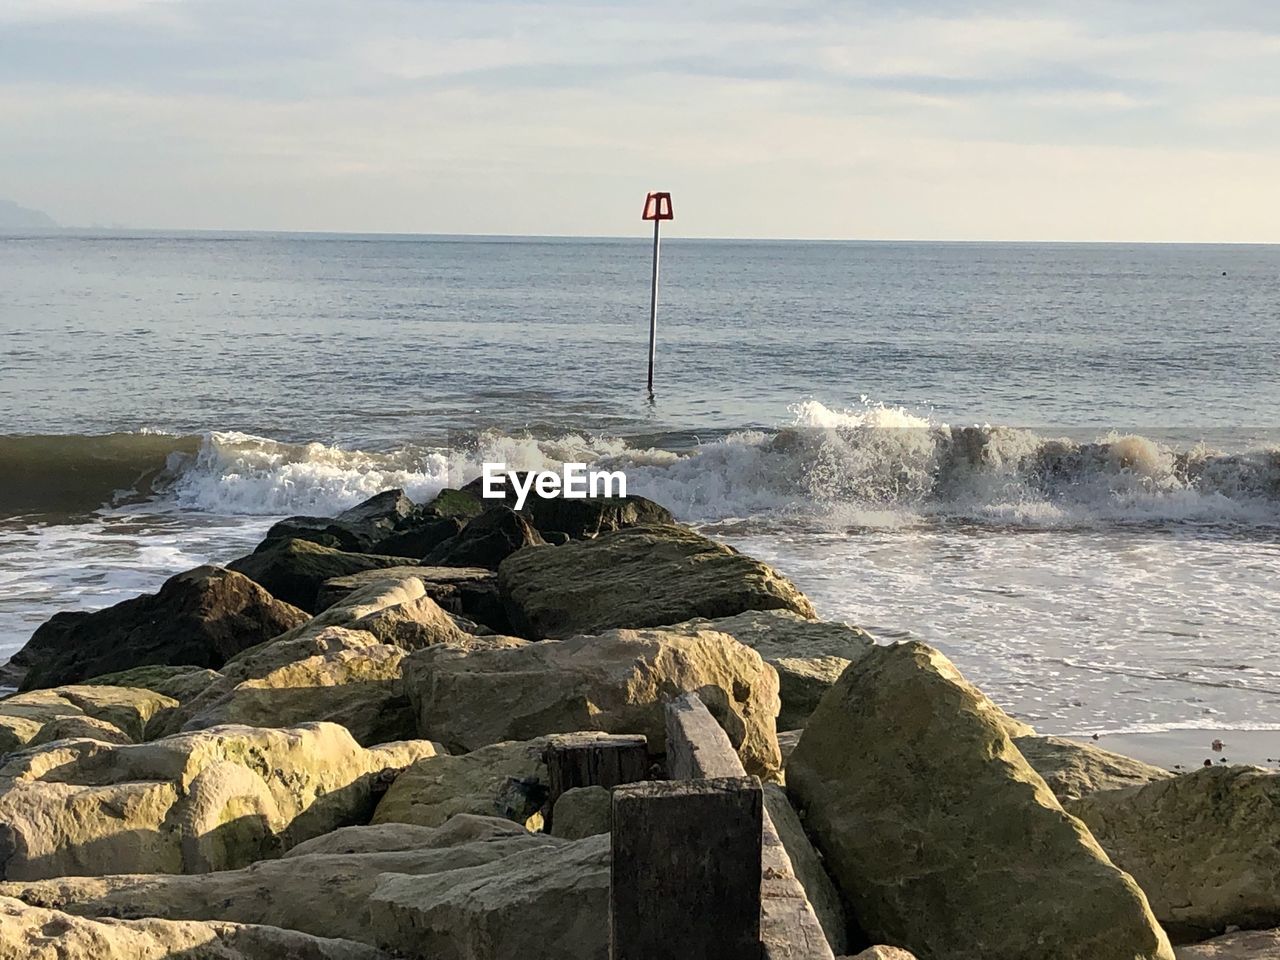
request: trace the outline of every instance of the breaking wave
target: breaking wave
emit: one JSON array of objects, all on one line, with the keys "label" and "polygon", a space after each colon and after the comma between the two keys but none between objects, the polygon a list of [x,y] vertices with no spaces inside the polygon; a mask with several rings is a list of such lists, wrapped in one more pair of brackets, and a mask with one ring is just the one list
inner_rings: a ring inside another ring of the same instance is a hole
[{"label": "breaking wave", "polygon": [[77,510],[137,499],[217,515],[269,516],[296,513],[333,513],[387,487],[401,487],[419,501],[478,476],[485,461],[505,462],[511,469],[553,469],[570,460],[628,472],[629,490],[663,502],[688,521],[709,522],[768,517],[840,525],[897,525],[941,519],[1040,527],[1100,523],[1175,523],[1272,525],[1280,522],[1280,448],[1224,452],[1198,446],[1182,449],[1145,436],[1112,434],[1086,440],[1050,437],[1031,430],[1001,426],[952,427],[894,408],[868,403],[855,410],[834,410],[810,400],[792,407],[793,423],[778,429],[741,431],[679,451],[607,438],[570,434],[554,437],[512,436],[490,431],[455,438],[449,448],[409,444],[387,451],[349,450],[319,443],[288,443],[229,431],[182,437],[153,434],[121,434],[104,437],[0,437],[0,515]]}]

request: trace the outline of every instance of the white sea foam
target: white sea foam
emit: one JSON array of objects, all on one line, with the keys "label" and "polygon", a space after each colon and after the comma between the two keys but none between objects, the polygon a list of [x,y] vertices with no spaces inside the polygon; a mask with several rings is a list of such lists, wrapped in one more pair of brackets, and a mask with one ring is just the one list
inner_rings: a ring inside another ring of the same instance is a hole
[{"label": "white sea foam", "polygon": [[798,521],[820,526],[899,526],[950,518],[979,523],[1048,527],[1124,523],[1167,523],[1269,525],[1280,523],[1280,453],[1270,448],[1227,455],[1201,447],[1181,451],[1144,436],[1109,434],[1087,443],[1046,437],[1032,431],[999,426],[955,427],[868,401],[859,409],[834,410],[812,399],[792,406],[793,423],[774,431],[744,430],[682,452],[631,446],[621,439],[571,434],[550,438],[484,432],[453,450],[410,445],[384,452],[349,450],[317,443],[293,444],[237,433],[214,432],[204,437],[196,453],[172,456],[167,495],[177,507],[223,515],[271,515],[336,512],[388,487],[402,487],[418,501],[478,477],[484,462],[501,462],[516,470],[557,470],[567,461],[627,472],[630,491],[661,501],[689,522],[715,522],[735,518]]}]

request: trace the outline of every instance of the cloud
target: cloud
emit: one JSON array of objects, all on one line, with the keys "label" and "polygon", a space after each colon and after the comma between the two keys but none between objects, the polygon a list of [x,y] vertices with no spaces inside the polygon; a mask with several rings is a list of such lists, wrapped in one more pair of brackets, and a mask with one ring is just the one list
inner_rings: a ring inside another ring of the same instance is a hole
[{"label": "cloud", "polygon": [[[899,3],[578,3],[241,0],[11,0],[0,20],[0,174],[18,198],[70,222],[123,221],[164,226],[513,232],[616,233],[633,230],[635,195],[657,184],[683,188],[681,229],[704,235],[1278,238],[1259,200],[1276,197],[1265,171],[1280,158],[1274,90],[1280,89],[1280,17],[1231,1],[1214,7],[1178,0],[1161,5],[923,2]],[[1188,196],[1189,182],[1213,198],[1202,210]]]}]

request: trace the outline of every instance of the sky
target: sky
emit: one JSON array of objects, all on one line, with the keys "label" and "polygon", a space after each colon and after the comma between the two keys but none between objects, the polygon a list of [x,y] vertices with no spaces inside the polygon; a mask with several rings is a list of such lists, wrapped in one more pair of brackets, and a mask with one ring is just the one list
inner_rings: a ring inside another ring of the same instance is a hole
[{"label": "sky", "polygon": [[400,0],[0,0],[0,196],[44,211],[64,225],[114,224],[155,228],[630,236],[646,232],[639,215],[646,190],[671,190],[677,216],[669,235],[734,237],[1280,242],[1280,4],[1250,0],[905,2],[875,3],[855,0],[527,2]]}]

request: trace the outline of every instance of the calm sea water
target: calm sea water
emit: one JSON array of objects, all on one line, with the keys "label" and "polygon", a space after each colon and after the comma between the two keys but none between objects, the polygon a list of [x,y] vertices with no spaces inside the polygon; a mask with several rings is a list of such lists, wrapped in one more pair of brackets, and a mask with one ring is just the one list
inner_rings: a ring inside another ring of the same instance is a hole
[{"label": "calm sea water", "polygon": [[0,653],[14,649],[53,611],[114,603],[198,562],[227,560],[249,549],[275,516],[338,509],[391,484],[422,498],[474,474],[484,458],[533,467],[575,458],[627,468],[633,486],[715,534],[775,563],[812,595],[825,615],[858,621],[887,639],[914,635],[942,647],[996,698],[1047,732],[1280,726],[1280,672],[1274,666],[1280,488],[1280,247],[666,241],[656,402],[645,399],[649,255],[647,241],[143,234],[0,238],[0,518]]}]

